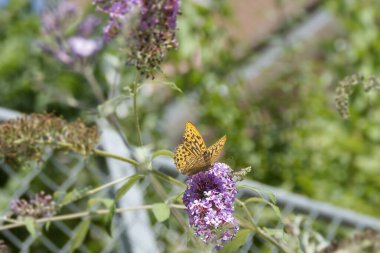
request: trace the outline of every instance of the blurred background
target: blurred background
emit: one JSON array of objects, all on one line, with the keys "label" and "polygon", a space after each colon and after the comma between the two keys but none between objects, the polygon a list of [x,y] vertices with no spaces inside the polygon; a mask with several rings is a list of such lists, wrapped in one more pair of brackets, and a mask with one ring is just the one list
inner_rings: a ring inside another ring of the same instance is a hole
[{"label": "blurred background", "polygon": [[[380,1],[311,0],[248,0],[206,1],[191,0],[182,2],[177,35],[179,47],[171,52],[161,67],[166,77],[159,76],[153,81],[147,80],[139,95],[140,119],[144,143],[150,143],[154,148],[174,150],[180,141],[185,121],[191,121],[196,124],[209,145],[225,133],[229,137],[221,160],[236,169],[251,166],[250,179],[318,201],[379,219],[380,199],[380,102],[378,93],[365,94],[360,88],[352,93],[350,104],[351,117],[345,121],[339,116],[334,103],[335,89],[341,79],[349,75],[360,73],[367,77],[377,76],[380,65]],[[71,121],[78,117],[93,123],[98,113],[105,113],[82,76],[43,51],[39,45],[42,35],[39,16],[46,5],[46,1],[0,0],[0,107],[24,113],[50,112]],[[119,89],[114,89],[110,82],[113,72],[119,69],[114,47],[107,46],[89,60],[103,91],[109,99],[121,94],[133,71],[128,66],[121,71]],[[30,173],[30,169],[8,168],[13,173],[0,172],[0,209],[6,210],[20,178]],[[130,103],[128,99],[112,105],[111,110],[118,115],[132,144],[137,144]],[[77,3],[83,12],[96,14],[90,0],[73,1]],[[72,184],[85,185],[103,178],[88,179],[89,170],[82,170],[80,179]],[[178,93],[161,83],[172,80],[184,93]],[[169,252],[174,249],[161,237],[161,250]],[[10,237],[0,234],[16,251],[18,247]],[[347,234],[343,228],[328,239],[343,237]],[[36,180],[35,192],[46,184]],[[26,231],[16,233],[15,237],[26,238]],[[325,232],[323,223],[316,223],[321,233]],[[71,165],[75,164],[61,157],[55,157]],[[28,195],[29,188],[18,195]],[[244,253],[253,250],[246,246]],[[65,238],[57,245],[65,245]],[[108,174],[107,169],[101,169],[102,173]],[[97,166],[105,162],[96,160]],[[264,253],[272,250],[260,248]],[[44,250],[32,252],[51,252]],[[59,185],[51,190],[59,189]]]}]

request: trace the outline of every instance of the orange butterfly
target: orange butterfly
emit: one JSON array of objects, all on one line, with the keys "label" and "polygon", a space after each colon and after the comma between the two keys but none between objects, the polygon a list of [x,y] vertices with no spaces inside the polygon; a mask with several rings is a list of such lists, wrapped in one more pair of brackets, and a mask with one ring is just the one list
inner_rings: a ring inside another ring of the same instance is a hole
[{"label": "orange butterfly", "polygon": [[187,122],[185,126],[185,130],[183,136],[183,144],[180,144],[176,149],[174,158],[176,167],[178,171],[185,175],[190,176],[196,173],[201,171],[206,170],[216,161],[220,154],[222,150],[227,139],[227,136],[225,135],[219,139],[216,143],[211,146],[207,148],[205,143],[202,137],[197,129],[191,122]]}]

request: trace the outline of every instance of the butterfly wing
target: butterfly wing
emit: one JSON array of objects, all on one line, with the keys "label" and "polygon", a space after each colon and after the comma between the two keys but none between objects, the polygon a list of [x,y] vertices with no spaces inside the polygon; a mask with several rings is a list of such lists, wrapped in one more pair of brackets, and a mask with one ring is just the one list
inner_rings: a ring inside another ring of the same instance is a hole
[{"label": "butterfly wing", "polygon": [[193,124],[188,121],[185,126],[185,130],[183,136],[183,143],[178,146],[175,153],[175,164],[178,170],[183,174],[187,175],[191,175],[196,173],[192,171],[196,171],[206,166],[203,156],[207,153],[207,148],[203,139],[199,132]]},{"label": "butterfly wing", "polygon": [[227,138],[227,136],[225,135],[222,137],[215,143],[207,149],[208,154],[209,152],[210,158],[210,164],[213,164],[218,158],[226,142]]},{"label": "butterfly wing", "polygon": [[187,171],[189,167],[189,160],[193,160],[195,157],[192,153],[188,151],[188,149],[183,145],[185,144],[180,144],[177,148],[175,152],[174,160],[177,170],[179,170],[182,174],[186,174]]},{"label": "butterfly wing", "polygon": [[183,136],[183,144],[189,152],[191,152],[194,156],[201,157],[207,150],[206,144],[205,143],[201,135],[197,129],[191,122],[187,122],[185,126],[185,130]]},{"label": "butterfly wing", "polygon": [[191,123],[187,122],[185,126],[185,130],[183,136],[183,143],[178,146],[176,150],[174,159],[177,170],[183,174],[190,176],[200,171],[207,169],[211,164],[215,162],[220,154],[223,147],[226,141],[227,137],[225,135],[221,138],[214,144],[211,147],[207,148],[205,143],[202,137],[196,127]]}]

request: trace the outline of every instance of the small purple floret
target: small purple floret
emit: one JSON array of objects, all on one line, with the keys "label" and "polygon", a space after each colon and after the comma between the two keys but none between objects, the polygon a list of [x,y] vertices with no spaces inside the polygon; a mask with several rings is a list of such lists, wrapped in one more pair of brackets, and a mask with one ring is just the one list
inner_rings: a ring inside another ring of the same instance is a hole
[{"label": "small purple floret", "polygon": [[234,202],[237,192],[236,187],[236,183],[233,179],[231,167],[223,163],[215,163],[212,168],[204,172],[200,172],[189,177],[187,181],[187,188],[183,196],[183,201],[187,208],[187,212],[189,216],[189,224],[195,229],[194,233],[207,243],[216,243],[216,249],[221,249],[222,245],[233,238],[238,230],[238,226],[233,215],[234,209]]}]

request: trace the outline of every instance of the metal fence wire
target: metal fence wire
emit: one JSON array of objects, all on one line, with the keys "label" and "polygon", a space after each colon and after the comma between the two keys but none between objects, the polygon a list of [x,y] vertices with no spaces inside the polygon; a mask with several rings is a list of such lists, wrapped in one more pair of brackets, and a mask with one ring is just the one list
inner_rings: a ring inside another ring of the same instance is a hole
[{"label": "metal fence wire", "polygon": [[[47,151],[44,158],[46,162],[23,168],[16,168],[0,161],[0,217],[10,213],[9,200],[24,197],[30,197],[43,190],[47,193],[65,191],[90,185],[99,185],[134,173],[133,168],[118,161],[108,160],[84,159],[78,155],[57,153]],[[143,211],[129,212],[115,216],[112,238],[105,232],[100,222],[95,218],[91,224],[89,234],[90,240],[86,240],[77,251],[82,253],[97,252],[131,252],[135,253],[156,252],[171,252],[168,248],[168,243],[178,243],[186,246],[188,236],[169,229],[164,225],[152,222],[147,212]],[[242,183],[273,192],[277,199],[284,217],[295,214],[303,214],[303,228],[308,228],[318,224],[323,226],[323,234],[327,241],[333,240],[339,236],[340,230],[346,231],[370,228],[380,231],[380,220],[337,207],[252,181],[247,180]],[[48,232],[42,230],[35,239],[23,228],[0,231],[0,237],[14,252],[68,252],[76,228],[80,220],[60,221],[52,222]],[[102,132],[101,145],[103,149],[120,155],[129,156],[128,152],[119,136],[104,122],[98,122]],[[138,185],[134,186],[128,194],[119,203],[119,207],[130,207],[143,205],[148,193],[149,181],[144,181]],[[269,247],[252,235],[240,252],[277,252],[276,249]],[[268,210],[266,206],[261,204],[257,204],[252,207],[257,222],[268,222],[267,214]],[[175,170],[171,160],[160,159],[153,166],[165,172],[171,173]],[[83,200],[71,204],[67,207],[69,212],[79,212],[83,210],[86,204]],[[0,121],[17,117],[18,113],[0,108]],[[115,189],[101,192],[97,197],[110,197]],[[253,195],[251,191],[239,190],[240,197],[248,197]],[[277,220],[270,225],[279,228],[284,225]],[[169,242],[163,238],[170,238]]]}]

